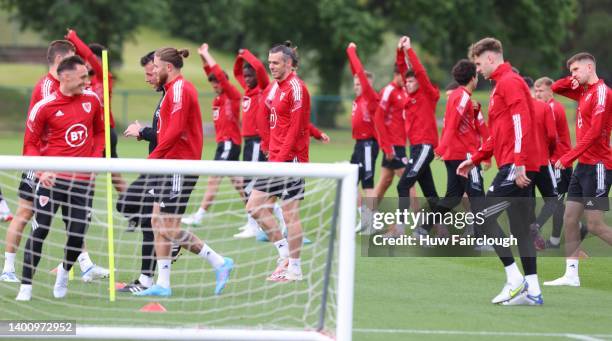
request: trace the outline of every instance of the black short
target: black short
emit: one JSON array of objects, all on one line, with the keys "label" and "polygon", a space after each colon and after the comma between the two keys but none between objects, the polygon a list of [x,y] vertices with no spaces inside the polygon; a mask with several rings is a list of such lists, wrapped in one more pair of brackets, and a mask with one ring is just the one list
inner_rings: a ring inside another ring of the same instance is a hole
[{"label": "black short", "polygon": [[130,184],[126,191],[119,196],[116,206],[117,210],[121,213],[131,222],[135,225],[141,225],[141,220],[145,219],[149,219],[152,212],[153,203],[155,196],[155,188],[150,186],[152,185],[150,179],[155,176],[142,174]]},{"label": "black short", "polygon": [[365,140],[357,140],[354,146],[353,155],[352,153],[350,163],[359,165],[359,175],[358,182],[360,181],[363,189],[370,189],[374,187],[375,164],[379,151],[379,147],[377,141],[373,139],[369,139]]},{"label": "black short", "polygon": [[535,189],[538,189],[542,197],[558,197],[557,182],[555,176],[555,172],[550,164],[543,166],[541,166],[539,171],[534,182],[534,197],[535,195]]},{"label": "black short", "polygon": [[[93,181],[71,180],[56,178],[53,187],[49,188],[38,185],[36,189],[36,199],[35,207],[36,217],[33,221],[33,230],[35,224],[42,224],[49,227],[54,214],[61,206],[63,219],[67,228],[71,225],[76,224],[89,224],[91,217],[94,193],[93,186]],[[81,230],[86,231],[86,227]]]},{"label": "black short", "polygon": [[267,161],[265,155],[261,149],[261,139],[258,137],[245,137],[244,141],[243,156],[243,161],[256,162]]},{"label": "black short", "polygon": [[32,170],[24,172],[21,176],[21,180],[18,189],[18,196],[23,199],[27,201],[34,201],[35,195],[36,187],[38,183],[38,179],[36,176],[36,172]]},{"label": "black short", "polygon": [[486,193],[486,197],[499,197],[508,198],[527,197],[532,198],[534,197],[533,186],[538,172],[528,171],[526,175],[531,181],[529,186],[522,188],[516,184],[516,170],[514,164],[508,164],[499,168],[499,170],[492,182]]},{"label": "black short", "polygon": [[406,151],[405,146],[392,146],[395,153],[395,157],[389,162],[383,154],[382,163],[382,167],[394,170],[399,169],[405,168],[408,162],[406,155]]},{"label": "black short", "polygon": [[568,192],[567,200],[577,202],[583,203],[586,210],[594,210],[609,211],[609,200],[608,196],[612,182],[612,170],[606,170],[602,162],[596,165],[589,165],[578,163],[571,177]]},{"label": "black short", "polygon": [[152,181],[154,185],[148,185],[153,189],[155,197],[154,200],[159,203],[161,212],[169,214],[173,214],[182,215],[185,211],[191,194],[196,185],[199,176],[191,175],[173,174],[171,175],[162,175],[155,177]]},{"label": "black short", "polygon": [[557,190],[559,194],[564,194],[568,192],[569,185],[572,175],[573,172],[571,167],[562,170],[560,169],[555,169],[554,172],[557,186]]},{"label": "black short", "polygon": [[[111,154],[111,158],[118,158],[117,149],[118,138],[116,133],[115,128],[110,128],[110,134]],[[102,156],[105,157],[106,155],[106,151],[104,151]]]},{"label": "black short", "polygon": [[[305,191],[305,178],[287,177],[270,177],[268,178],[256,178],[254,185],[254,189],[273,195],[283,200],[303,200]],[[286,162],[298,162],[296,160]]]},{"label": "black short", "polygon": [[240,153],[240,145],[234,144],[232,141],[228,140],[226,141],[222,141],[217,144],[217,148],[215,154],[214,160],[221,161],[239,161]]}]

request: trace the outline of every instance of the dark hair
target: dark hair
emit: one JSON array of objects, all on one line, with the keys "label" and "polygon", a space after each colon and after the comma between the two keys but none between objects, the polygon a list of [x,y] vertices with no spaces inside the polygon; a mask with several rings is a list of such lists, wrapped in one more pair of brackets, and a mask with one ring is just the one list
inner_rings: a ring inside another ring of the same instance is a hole
[{"label": "dark hair", "polygon": [[447,84],[446,88],[445,86],[445,91],[449,91],[457,89],[460,85],[458,82],[454,80]]},{"label": "dark hair", "polygon": [[490,37],[486,37],[471,45],[469,49],[468,55],[470,59],[474,59],[478,57],[485,52],[490,51],[502,54],[503,50],[502,45],[500,41],[494,38]]},{"label": "dark hair", "polygon": [[523,79],[527,85],[529,89],[533,88],[534,82],[532,78],[528,76],[523,76]]},{"label": "dark hair", "polygon": [[460,59],[453,67],[451,73],[454,79],[458,84],[463,86],[468,84],[476,75],[476,65],[468,60],[466,59]]},{"label": "dark hair", "polygon": [[[210,82],[214,82],[218,83],[219,81],[215,75],[216,74],[212,73],[208,75],[208,81]],[[224,70],[223,73],[225,75],[226,79],[229,79],[229,77],[228,75]]]},{"label": "dark hair", "polygon": [[593,64],[596,64],[596,60],[595,60],[594,56],[589,53],[585,52],[580,52],[582,53],[578,53],[571,57],[567,60],[566,67],[569,69],[571,65],[572,64],[578,61],[589,60],[593,62]]},{"label": "dark hair", "polygon": [[415,73],[413,69],[408,69],[408,71],[406,72],[404,77],[406,78],[410,78],[415,77]]},{"label": "dark hair", "polygon": [[161,60],[165,62],[171,63],[175,68],[179,69],[183,67],[183,59],[189,57],[189,51],[186,49],[179,49],[168,47],[164,47],[166,48],[161,48],[155,51],[155,55]]},{"label": "dark hair", "polygon": [[290,41],[288,40],[281,44],[276,45],[269,50],[269,53],[275,53],[282,52],[285,61],[290,58],[292,63],[292,67],[297,67],[299,62],[299,57],[297,53],[297,47]]},{"label": "dark hair", "polygon": [[87,46],[90,48],[90,49],[97,57],[102,58],[102,51],[106,49],[106,47],[100,44],[96,43],[92,43]]},{"label": "dark hair", "polygon": [[144,56],[140,58],[140,65],[143,67],[147,65],[148,63],[153,62],[155,53],[155,51],[151,51]]},{"label": "dark hair", "polygon": [[55,40],[50,43],[47,52],[47,60],[49,64],[53,63],[57,55],[64,56],[71,52],[75,52],[76,50],[74,45],[70,41],[64,40]]},{"label": "dark hair", "polygon": [[58,75],[65,71],[71,70],[75,70],[77,65],[85,65],[85,64],[84,60],[80,57],[76,55],[70,57],[68,57],[62,60],[59,64],[57,68],[57,73]]}]

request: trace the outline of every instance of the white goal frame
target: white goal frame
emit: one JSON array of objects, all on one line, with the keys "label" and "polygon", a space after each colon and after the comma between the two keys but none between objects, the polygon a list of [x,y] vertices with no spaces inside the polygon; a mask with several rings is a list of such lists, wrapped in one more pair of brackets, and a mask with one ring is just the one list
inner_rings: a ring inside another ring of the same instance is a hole
[{"label": "white goal frame", "polygon": [[[285,176],[337,179],[339,193],[337,230],[338,250],[338,276],[336,301],[337,305],[335,339],[317,331],[238,329],[154,328],[103,326],[77,326],[75,337],[81,339],[137,339],[216,340],[352,340],[352,334],[355,255],[356,250],[354,228],[356,220],[358,166],[345,163],[328,164],[316,163],[292,163],[170,160],[85,158],[0,156],[0,170],[11,170],[15,171],[34,170],[107,173],[190,174],[223,176],[278,177]],[[58,337],[65,339],[72,337],[63,335]]]}]

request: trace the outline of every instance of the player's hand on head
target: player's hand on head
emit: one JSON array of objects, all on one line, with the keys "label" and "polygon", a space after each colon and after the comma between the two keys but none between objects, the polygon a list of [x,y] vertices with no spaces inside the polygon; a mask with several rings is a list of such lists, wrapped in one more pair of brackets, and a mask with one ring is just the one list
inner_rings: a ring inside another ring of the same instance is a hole
[{"label": "player's hand on head", "polygon": [[348,46],[348,48],[351,48],[356,49],[357,47],[357,46],[354,42],[350,42]]},{"label": "player's hand on head", "polygon": [[323,133],[321,135],[321,140],[324,144],[328,144],[330,142],[330,138],[327,134]]},{"label": "player's hand on head", "polygon": [[520,166],[516,167],[516,178],[515,182],[520,188],[524,188],[528,186],[531,182],[531,180],[527,177],[526,173],[525,166]]},{"label": "player's hand on head", "polygon": [[39,180],[43,187],[49,188],[53,187],[53,186],[55,182],[55,173],[53,172],[43,172],[40,176]]}]

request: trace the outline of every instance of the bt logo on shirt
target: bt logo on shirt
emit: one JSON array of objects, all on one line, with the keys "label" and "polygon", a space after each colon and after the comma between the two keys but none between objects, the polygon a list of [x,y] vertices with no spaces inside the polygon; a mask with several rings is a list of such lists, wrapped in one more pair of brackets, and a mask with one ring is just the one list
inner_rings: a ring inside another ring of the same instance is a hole
[{"label": "bt logo on shirt", "polygon": [[66,130],[65,139],[68,145],[72,147],[79,147],[83,145],[86,141],[88,137],[88,133],[86,125],[81,124],[75,124]]},{"label": "bt logo on shirt", "polygon": [[275,109],[276,108],[271,108],[270,117],[269,116],[270,129],[274,129],[276,127],[277,119],[277,115]]},{"label": "bt logo on shirt", "polygon": [[213,107],[212,113],[213,119],[214,121],[218,120],[219,116],[219,111],[220,111],[219,107]]}]

